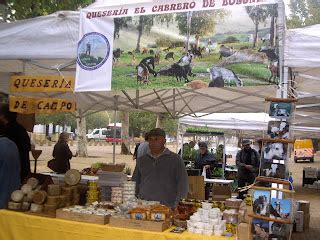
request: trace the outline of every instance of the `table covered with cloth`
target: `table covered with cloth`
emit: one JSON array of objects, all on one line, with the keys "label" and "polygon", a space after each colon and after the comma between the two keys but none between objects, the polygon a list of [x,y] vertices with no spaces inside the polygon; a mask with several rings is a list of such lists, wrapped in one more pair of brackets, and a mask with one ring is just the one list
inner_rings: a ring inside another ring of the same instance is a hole
[{"label": "table covered with cloth", "polygon": [[102,225],[78,222],[52,218],[40,217],[24,213],[5,210],[0,210],[0,240],[39,240],[43,239],[48,240],[95,240],[99,239],[118,240],[142,240],[180,240],[230,240],[234,239],[233,237],[203,236],[205,235],[192,234],[187,232],[179,233],[171,233],[169,229],[163,232],[157,232],[145,231],[123,228],[112,227],[108,225]]}]

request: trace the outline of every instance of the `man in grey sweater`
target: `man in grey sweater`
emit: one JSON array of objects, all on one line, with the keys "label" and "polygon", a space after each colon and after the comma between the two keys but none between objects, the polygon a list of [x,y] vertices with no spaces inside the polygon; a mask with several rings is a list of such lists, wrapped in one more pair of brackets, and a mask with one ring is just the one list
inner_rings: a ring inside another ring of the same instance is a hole
[{"label": "man in grey sweater", "polygon": [[160,203],[172,208],[175,208],[181,198],[186,198],[188,191],[188,178],[184,163],[179,155],[170,151],[170,150],[165,147],[166,142],[164,129],[156,128],[151,130],[150,131],[148,137],[150,152],[136,160],[137,161],[132,180],[136,182],[136,193],[137,197],[145,200],[156,201],[160,201]]}]

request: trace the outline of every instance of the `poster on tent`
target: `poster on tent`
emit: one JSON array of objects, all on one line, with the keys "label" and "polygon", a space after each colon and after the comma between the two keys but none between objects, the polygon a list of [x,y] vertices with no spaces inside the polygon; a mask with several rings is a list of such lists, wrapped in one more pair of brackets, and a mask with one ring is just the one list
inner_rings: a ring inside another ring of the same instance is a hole
[{"label": "poster on tent", "polygon": [[278,10],[276,0],[252,1],[208,0],[196,0],[192,1],[180,0],[165,0],[117,6],[108,6],[98,3],[81,10],[80,33],[78,52],[76,82],[76,91],[115,90],[133,89],[186,88],[218,87],[231,86],[239,87],[244,86],[275,84],[278,80],[277,71],[272,71],[272,66],[276,66],[278,61],[278,51],[277,32],[275,23]]}]

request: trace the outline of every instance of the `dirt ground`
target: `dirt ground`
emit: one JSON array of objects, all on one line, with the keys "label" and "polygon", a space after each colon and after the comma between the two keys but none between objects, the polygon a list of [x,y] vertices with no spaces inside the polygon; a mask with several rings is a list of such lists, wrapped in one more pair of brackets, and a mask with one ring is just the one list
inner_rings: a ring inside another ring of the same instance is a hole
[{"label": "dirt ground", "polygon": [[[302,233],[293,233],[292,239],[306,240],[313,239],[319,239],[320,231],[319,223],[320,221],[320,189],[310,189],[302,186],[302,172],[304,167],[309,167],[320,168],[320,152],[318,152],[315,157],[315,162],[313,163],[304,162],[296,163],[291,159],[288,164],[289,168],[293,175],[294,183],[294,188],[296,192],[294,196],[295,200],[305,200],[310,201],[311,207],[310,211],[311,215],[310,228]],[[92,163],[99,162],[112,163],[113,159],[113,146],[107,143],[106,145],[88,146],[88,157],[85,158],[81,157],[73,157],[71,161],[71,168],[81,170],[84,168],[90,167]],[[43,151],[37,162],[37,172],[48,172],[52,171],[47,166],[47,162],[52,159],[53,143],[51,146],[45,145],[41,146],[36,144],[36,149],[39,149]],[[115,151],[115,163],[124,163],[132,169],[133,172],[135,166],[135,162],[132,158],[132,155],[120,155],[120,146],[116,144]],[[176,145],[171,143],[166,146],[171,150],[176,152]],[[76,143],[72,146],[69,147],[74,154],[76,153]],[[34,170],[34,160],[32,156],[30,156],[31,162],[31,169]],[[132,153],[135,146],[131,146]],[[234,158],[230,161],[234,163]]]}]

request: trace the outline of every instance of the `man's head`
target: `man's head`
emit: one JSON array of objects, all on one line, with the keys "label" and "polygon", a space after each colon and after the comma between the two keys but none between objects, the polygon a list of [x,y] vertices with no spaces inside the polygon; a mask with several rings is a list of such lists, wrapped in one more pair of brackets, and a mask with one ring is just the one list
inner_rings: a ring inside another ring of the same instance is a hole
[{"label": "man's head", "polygon": [[207,143],[203,142],[199,142],[198,146],[199,144],[199,148],[200,154],[205,154],[207,151],[207,147],[208,149]]},{"label": "man's head", "polygon": [[166,135],[164,130],[160,128],[154,128],[148,132],[148,137],[149,147],[151,154],[156,155],[161,154],[165,148],[166,139]]},{"label": "man's head", "polygon": [[16,120],[17,113],[15,112],[11,112],[9,109],[9,104],[1,103],[0,104],[0,121],[6,125],[9,122],[11,122]]},{"label": "man's head", "polygon": [[250,148],[251,142],[251,141],[247,139],[242,141],[242,145],[244,149],[250,149],[251,147]]}]

